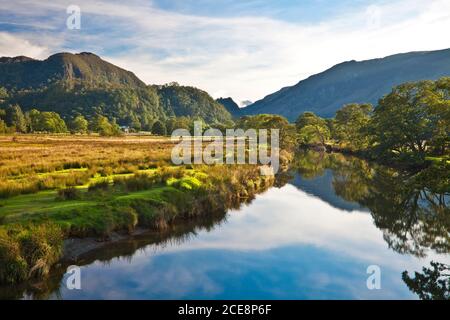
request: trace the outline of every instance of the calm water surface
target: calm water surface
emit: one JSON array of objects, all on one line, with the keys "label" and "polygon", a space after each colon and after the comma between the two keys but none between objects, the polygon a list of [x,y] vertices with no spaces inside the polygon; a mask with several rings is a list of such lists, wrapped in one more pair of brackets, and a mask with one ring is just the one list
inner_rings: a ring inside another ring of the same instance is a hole
[{"label": "calm water surface", "polygon": [[[47,292],[41,295],[22,293],[25,298],[80,299],[330,299],[417,299],[402,280],[402,271],[419,271],[431,261],[450,264],[449,247],[448,209],[450,202],[448,194],[435,194],[416,186],[411,190],[403,178],[396,173],[353,159],[311,155],[298,162],[287,183],[279,188],[273,188],[258,196],[250,203],[208,222],[196,222],[160,239],[151,234],[118,243],[94,253],[86,259],[82,268],[82,290],[68,290],[65,285],[66,276],[56,276],[49,280]],[[381,267],[381,290],[368,290],[366,283],[368,276],[367,269],[371,264]]]}]

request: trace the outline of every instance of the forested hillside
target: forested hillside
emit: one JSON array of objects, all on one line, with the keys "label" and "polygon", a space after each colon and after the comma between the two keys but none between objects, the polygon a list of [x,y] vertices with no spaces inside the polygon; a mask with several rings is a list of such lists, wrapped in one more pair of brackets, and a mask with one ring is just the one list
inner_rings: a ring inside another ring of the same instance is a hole
[{"label": "forested hillside", "polygon": [[82,53],[78,54],[60,53],[51,56],[44,61],[36,60],[22,56],[13,58],[0,57],[0,109],[6,110],[9,106],[18,106],[24,113],[34,109],[41,111],[56,112],[68,123],[78,116],[82,116],[88,119],[101,115],[123,126],[128,126],[136,130],[150,130],[157,120],[165,121],[169,118],[184,116],[194,118],[201,118],[208,123],[222,123],[230,120],[231,116],[224,107],[216,102],[205,92],[196,88],[179,86],[175,83],[163,86],[147,85],[136,77],[133,73],[120,68],[109,63],[92,53]]}]

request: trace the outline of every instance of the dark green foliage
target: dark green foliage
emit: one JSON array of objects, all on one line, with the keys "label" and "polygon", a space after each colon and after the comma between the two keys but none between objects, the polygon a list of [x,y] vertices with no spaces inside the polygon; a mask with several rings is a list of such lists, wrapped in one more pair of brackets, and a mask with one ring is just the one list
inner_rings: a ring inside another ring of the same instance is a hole
[{"label": "dark green foliage", "polygon": [[59,80],[67,80],[71,82],[77,79],[81,79],[85,82],[94,85],[123,85],[135,87],[145,87],[145,84],[141,81],[132,73],[115,66],[103,60],[95,54],[83,52],[79,54],[63,53],[59,53],[51,56],[47,59],[42,61],[32,59],[24,57],[10,58],[3,58],[0,62],[0,83],[9,90],[17,89],[16,90],[32,88],[42,88],[47,86],[49,82],[55,82]]},{"label": "dark green foliage", "polygon": [[391,91],[392,87],[411,81],[419,81],[425,79],[435,80],[450,75],[450,49],[437,51],[408,53],[395,55],[379,59],[358,62],[352,61],[341,63],[319,74],[314,75],[293,86],[284,88],[247,107],[242,109],[243,114],[261,114],[266,113],[279,114],[293,121],[301,114],[306,111],[311,111],[322,117],[332,117],[339,108],[346,104],[353,103],[370,103],[375,106],[379,98]]},{"label": "dark green foliage", "polygon": [[158,120],[153,124],[151,132],[153,133],[151,134],[163,136],[167,135],[167,129],[164,123]]},{"label": "dark green foliage", "polygon": [[167,85],[158,88],[161,104],[168,116],[177,116],[175,117],[187,116],[195,118],[201,118],[208,123],[213,123],[217,122],[222,123],[231,119],[231,115],[222,105],[218,103],[204,91],[192,87],[182,86],[175,84]]},{"label": "dark green foliage", "polygon": [[99,191],[103,190],[103,191],[108,189],[110,185],[109,181],[106,179],[102,179],[102,180],[95,182],[89,185],[88,190],[90,192]]},{"label": "dark green foliage", "polygon": [[35,108],[41,111],[52,111],[56,112],[66,119],[70,119],[77,115],[82,115],[89,120],[98,114],[105,116],[110,119],[116,118],[119,124],[129,126],[137,130],[145,129],[153,122],[155,118],[161,118],[165,117],[165,113],[159,105],[157,92],[154,88],[148,87],[129,88],[127,87],[92,87],[91,83],[82,82],[78,80],[72,80],[79,84],[70,87],[66,82],[51,83],[48,87],[32,89],[25,91],[18,91],[8,99],[9,101],[20,104],[26,111]]},{"label": "dark green foliage", "polygon": [[333,136],[339,143],[343,143],[349,145],[355,149],[360,150],[368,147],[369,143],[369,134],[368,127],[370,122],[373,109],[372,105],[368,104],[348,104],[336,112],[335,120],[333,124]]},{"label": "dark green foliage", "polygon": [[58,190],[58,196],[57,198],[61,200],[76,200],[80,198],[81,196],[80,192],[77,188],[73,187],[68,187],[70,188],[62,189]]},{"label": "dark green foliage", "polygon": [[450,300],[450,266],[445,264],[435,262],[431,262],[431,268],[424,267],[422,273],[415,272],[415,277],[411,278],[405,270],[402,275],[403,280],[407,285],[410,290],[418,295],[421,300]]},{"label": "dark green foliage", "polygon": [[83,115],[77,115],[70,123],[70,128],[71,132],[76,133],[87,133],[88,129],[88,122]]},{"label": "dark green foliage", "polygon": [[304,145],[309,145],[318,144],[325,145],[326,141],[331,137],[330,129],[325,119],[320,118],[311,112],[304,112],[296,121],[296,128],[298,135],[298,140],[299,144]]},{"label": "dark green foliage", "polygon": [[124,179],[122,178],[118,178],[114,180],[114,185],[117,186],[121,187],[130,192],[143,190],[148,189],[154,186],[158,183],[160,183],[157,176],[155,175],[151,176],[144,174],[135,174],[133,177]]},{"label": "dark green foliage", "polygon": [[27,124],[25,116],[20,106],[16,104],[12,105],[10,105],[6,108],[5,115],[5,119],[6,125],[15,129],[15,131],[19,132],[24,133],[27,131]]},{"label": "dark green foliage", "polygon": [[178,129],[182,129],[189,130],[192,128],[193,124],[192,125],[193,120],[191,118],[187,117],[170,117],[166,122],[166,128],[168,133],[171,134],[174,130]]},{"label": "dark green foliage", "polygon": [[391,93],[381,99],[377,108],[375,109],[371,125],[376,149],[376,154],[414,162],[423,162],[427,155],[444,155],[450,144],[450,105],[449,101],[450,89],[450,78],[443,78],[438,81],[427,81],[415,83],[407,83],[394,88]]},{"label": "dark green foliage", "polygon": [[296,142],[295,139],[295,129],[294,125],[290,124],[287,119],[281,116],[277,115],[265,114],[253,116],[244,116],[237,121],[236,126],[237,127],[245,130],[250,129],[268,129],[268,136],[270,136],[270,129],[279,129],[280,148],[283,149],[289,150],[295,147]]},{"label": "dark green foliage", "polygon": [[90,125],[90,130],[94,132],[98,132],[101,136],[111,136],[120,135],[121,131],[115,120],[111,123],[109,121],[105,116],[99,115],[95,115],[97,116],[94,116]]},{"label": "dark green foliage", "polygon": [[63,133],[67,132],[67,127],[65,122],[57,113],[53,112],[41,112],[35,109],[34,109],[27,113],[28,120],[29,132],[38,132],[59,133]]}]

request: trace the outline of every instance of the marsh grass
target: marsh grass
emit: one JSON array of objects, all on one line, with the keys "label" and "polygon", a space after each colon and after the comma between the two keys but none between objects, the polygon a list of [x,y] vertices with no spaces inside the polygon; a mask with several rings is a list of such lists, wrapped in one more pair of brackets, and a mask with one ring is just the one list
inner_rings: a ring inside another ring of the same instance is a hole
[{"label": "marsh grass", "polygon": [[0,270],[0,283],[16,283],[31,278],[40,278],[48,274],[52,265],[58,261],[62,254],[63,235],[61,230],[56,224],[49,223],[38,225],[14,225],[0,229],[0,259],[2,263]]},{"label": "marsh grass", "polygon": [[0,198],[6,198],[22,194],[33,193],[44,190],[63,188],[87,184],[96,176],[108,177],[117,174],[132,174],[138,171],[167,165],[170,160],[170,152],[173,145],[169,139],[156,139],[141,137],[125,137],[120,139],[79,136],[25,135],[13,142],[9,136],[0,136]]}]

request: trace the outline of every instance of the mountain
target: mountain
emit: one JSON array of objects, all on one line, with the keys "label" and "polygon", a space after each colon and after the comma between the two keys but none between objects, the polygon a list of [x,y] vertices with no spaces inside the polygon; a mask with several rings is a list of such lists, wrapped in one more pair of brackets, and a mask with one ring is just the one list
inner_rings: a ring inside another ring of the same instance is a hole
[{"label": "mountain", "polygon": [[241,114],[241,110],[236,102],[230,97],[228,98],[220,98],[216,100],[219,104],[223,105],[226,109],[232,116],[236,118],[240,116]]},{"label": "mountain", "polygon": [[185,116],[198,117],[203,119],[208,123],[224,123],[231,120],[231,114],[227,111],[225,107],[217,102],[206,92],[193,87],[185,86],[181,86],[175,83],[158,87],[158,95],[159,93],[161,103],[168,116]]},{"label": "mountain", "polygon": [[64,81],[68,82],[77,80],[99,86],[114,85],[136,87],[145,87],[145,83],[140,80],[131,72],[120,68],[103,60],[98,56],[92,53],[84,52],[79,54],[63,53],[55,54],[43,61],[37,60],[22,56],[11,58],[6,57],[0,58],[0,84],[8,89],[14,89],[35,88],[47,86],[49,82]]},{"label": "mountain", "polygon": [[242,111],[245,115],[270,113],[283,115],[293,122],[302,112],[311,111],[323,117],[332,117],[344,104],[353,103],[371,103],[375,105],[380,98],[391,91],[392,87],[407,82],[423,80],[435,80],[444,76],[450,76],[450,49],[445,50],[399,54],[383,58],[358,62],[353,60],[339,64],[321,73],[312,76],[291,87],[286,87],[243,109]]},{"label": "mountain", "polygon": [[92,53],[83,52],[78,54],[60,53],[51,56],[45,60],[37,60],[22,56],[12,58],[8,57],[0,57],[0,87],[4,87],[8,92],[8,98],[0,103],[0,109],[10,104],[19,104],[25,111],[35,108],[42,111],[56,111],[66,120],[80,114],[90,118],[97,114],[105,115],[111,119],[115,118],[120,125],[127,125],[136,129],[149,129],[155,119],[165,119],[171,116],[181,116],[202,117],[207,123],[223,122],[231,119],[230,113],[205,92],[196,88],[179,86],[175,84],[163,86],[147,85],[132,73],[103,60],[98,56]]}]

